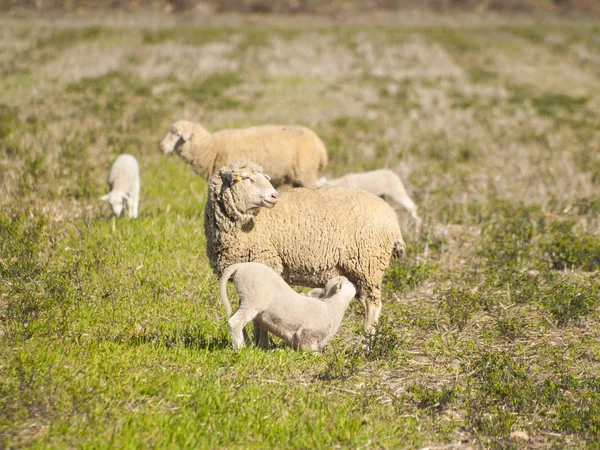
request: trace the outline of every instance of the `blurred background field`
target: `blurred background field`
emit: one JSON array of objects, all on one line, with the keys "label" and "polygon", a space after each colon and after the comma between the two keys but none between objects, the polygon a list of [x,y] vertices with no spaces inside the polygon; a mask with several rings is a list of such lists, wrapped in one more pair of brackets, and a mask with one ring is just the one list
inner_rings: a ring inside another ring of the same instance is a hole
[{"label": "blurred background field", "polygon": [[[0,447],[124,447],[429,448],[592,447],[600,444],[600,23],[596,1],[418,2],[271,2],[17,1],[0,1],[0,276]],[[177,158],[163,156],[156,147],[171,123],[180,117],[200,122],[210,130],[267,123],[300,124],[313,128],[326,143],[330,158],[327,176],[388,166],[401,176],[425,217],[424,234],[417,236],[409,216],[399,207],[398,216],[409,247],[405,259],[392,263],[385,279],[382,320],[371,350],[363,347],[361,306],[352,305],[338,335],[323,354],[311,355],[285,349],[231,351],[215,277],[207,263],[202,225],[206,183]],[[142,189],[139,220],[120,220],[112,232],[106,204],[100,203],[110,166],[120,153],[133,153],[141,164]]]}]

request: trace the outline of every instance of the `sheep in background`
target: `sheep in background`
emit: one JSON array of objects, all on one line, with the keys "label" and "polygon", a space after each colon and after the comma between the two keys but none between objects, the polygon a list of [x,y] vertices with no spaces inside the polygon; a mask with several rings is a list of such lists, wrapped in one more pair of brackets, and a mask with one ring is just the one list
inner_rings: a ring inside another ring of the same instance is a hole
[{"label": "sheep in background", "polygon": [[417,233],[420,233],[422,226],[422,220],[418,214],[417,207],[407,192],[403,183],[399,176],[391,170],[387,169],[380,169],[378,170],[369,171],[358,173],[350,173],[335,179],[328,179],[322,176],[316,184],[319,187],[327,185],[343,186],[349,188],[361,189],[381,197],[386,197],[390,198],[408,210],[415,222]]},{"label": "sheep in background", "polygon": [[[271,268],[261,263],[245,262],[230,266],[224,270],[220,282],[220,298],[225,308],[228,318],[228,328],[234,348],[238,349],[244,346],[244,338],[243,331],[246,324],[253,320],[256,327],[276,335],[295,348],[316,352],[324,348],[337,331],[350,301],[356,294],[356,289],[346,277],[338,276],[328,281],[319,299],[298,294]],[[239,306],[234,315],[227,296],[226,282],[232,277],[236,289],[239,295]],[[268,346],[268,336],[263,342]]]},{"label": "sheep in background", "polygon": [[108,184],[110,192],[99,199],[109,202],[115,217],[121,216],[124,211],[125,206],[127,204],[128,218],[137,218],[138,214],[140,183],[139,170],[139,166],[136,159],[132,155],[124,154],[118,157],[113,164],[109,173]]},{"label": "sheep in background", "polygon": [[392,255],[399,257],[404,253],[405,246],[395,212],[385,201],[367,192],[339,187],[327,187],[319,189],[298,188],[283,192],[279,196],[263,174],[260,165],[242,159],[222,168],[209,180],[208,197],[205,209],[204,224],[208,259],[214,272],[220,276],[229,265],[249,261],[262,262],[276,271],[287,283],[318,288],[335,276],[344,275],[357,286],[359,299],[365,311],[364,330],[372,331],[381,309],[381,287],[383,276]]},{"label": "sheep in background", "polygon": [[310,129],[298,126],[269,125],[238,129],[224,129],[211,134],[200,125],[183,119],[174,123],[158,147],[164,153],[176,153],[198,174],[207,179],[221,167],[241,158],[247,158],[264,166],[266,171],[271,177],[271,181],[274,186],[285,184],[312,187],[316,184],[318,171],[327,166],[327,151],[321,139]]}]

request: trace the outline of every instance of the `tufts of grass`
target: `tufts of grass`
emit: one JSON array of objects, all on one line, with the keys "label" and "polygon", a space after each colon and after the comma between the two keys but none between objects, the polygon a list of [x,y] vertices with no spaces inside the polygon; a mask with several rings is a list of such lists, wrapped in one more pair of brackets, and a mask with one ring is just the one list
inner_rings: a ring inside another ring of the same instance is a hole
[{"label": "tufts of grass", "polygon": [[39,49],[50,48],[54,50],[58,50],[66,48],[73,45],[78,42],[96,40],[108,30],[95,26],[90,27],[61,29],[53,32],[50,36],[40,39],[37,43],[37,48]]},{"label": "tufts of grass", "polygon": [[149,45],[156,45],[168,42],[175,42],[190,45],[202,45],[217,41],[221,41],[231,34],[231,30],[225,28],[205,27],[179,26],[175,28],[166,28],[158,30],[144,30],[142,33],[142,43]]},{"label": "tufts of grass", "polygon": [[12,132],[18,120],[18,109],[4,104],[0,104],[0,141],[1,141],[8,137]]},{"label": "tufts of grass", "polygon": [[532,98],[532,104],[540,115],[545,116],[555,116],[557,112],[561,112],[571,114],[580,110],[585,106],[588,101],[588,97],[575,97],[563,94],[546,93]]},{"label": "tufts of grass", "polygon": [[600,286],[561,278],[552,281],[544,288],[540,302],[551,314],[557,326],[564,327],[570,323],[582,317],[594,312],[600,304]]},{"label": "tufts of grass", "polygon": [[182,93],[185,97],[202,105],[205,109],[224,110],[239,107],[242,103],[226,94],[227,90],[240,84],[241,78],[236,73],[223,73],[225,74],[213,75],[206,78],[197,80],[189,85],[182,87]]},{"label": "tufts of grass", "polygon": [[408,257],[391,264],[384,277],[384,293],[389,293],[393,292],[401,294],[414,289],[433,276],[439,268],[438,264],[431,262],[417,262],[417,264]]},{"label": "tufts of grass", "polygon": [[553,222],[549,227],[548,231],[541,244],[542,250],[544,255],[549,262],[551,268],[558,270],[571,269],[580,269],[586,271],[594,271],[600,269],[600,237],[575,231],[575,223],[570,220]]}]

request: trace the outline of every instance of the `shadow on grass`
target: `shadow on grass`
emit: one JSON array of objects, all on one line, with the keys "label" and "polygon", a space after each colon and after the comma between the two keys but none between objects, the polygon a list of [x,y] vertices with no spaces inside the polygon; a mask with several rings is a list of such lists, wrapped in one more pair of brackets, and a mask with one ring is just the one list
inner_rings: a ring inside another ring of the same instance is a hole
[{"label": "shadow on grass", "polygon": [[127,334],[118,335],[112,338],[105,339],[111,342],[133,346],[148,345],[155,347],[161,347],[168,349],[178,347],[182,347],[195,350],[210,350],[210,351],[230,348],[231,344],[228,336],[210,336],[204,335],[192,330],[186,330],[182,331],[176,331],[169,334],[165,334],[158,332],[151,332],[127,335]]}]

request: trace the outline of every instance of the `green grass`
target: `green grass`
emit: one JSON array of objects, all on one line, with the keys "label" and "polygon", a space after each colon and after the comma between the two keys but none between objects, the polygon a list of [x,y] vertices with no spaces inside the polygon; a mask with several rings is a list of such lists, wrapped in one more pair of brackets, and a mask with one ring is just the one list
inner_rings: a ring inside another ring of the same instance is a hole
[{"label": "green grass", "polygon": [[[600,102],[598,26],[566,21],[550,26],[388,26],[326,24],[306,29],[286,23],[203,27],[190,23],[150,27],[137,17],[134,27],[75,17],[56,24],[23,16],[4,19],[0,111],[0,448],[407,448],[469,446],[488,448],[594,448],[600,444],[600,281],[600,199]],[[175,119],[197,120],[210,130],[267,123],[296,123],[312,127],[325,141],[329,154],[328,176],[386,166],[399,172],[426,222],[421,236],[401,206],[396,209],[408,246],[406,258],[390,263],[383,284],[383,315],[374,336],[362,335],[362,306],[353,301],[337,335],[322,354],[296,352],[276,342],[274,349],[232,351],[215,278],[206,259],[203,220],[206,184],[175,156],[165,157],[156,147]],[[140,162],[142,178],[140,218],[112,223],[107,205],[101,201],[110,164],[121,153],[133,153]]]}]

